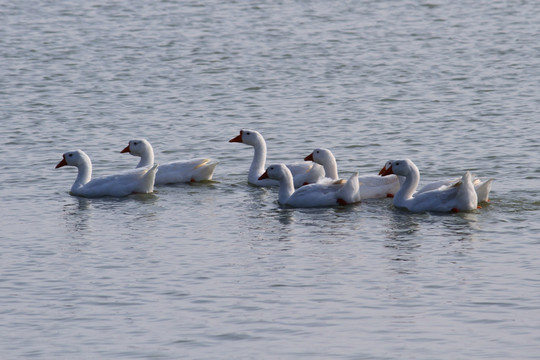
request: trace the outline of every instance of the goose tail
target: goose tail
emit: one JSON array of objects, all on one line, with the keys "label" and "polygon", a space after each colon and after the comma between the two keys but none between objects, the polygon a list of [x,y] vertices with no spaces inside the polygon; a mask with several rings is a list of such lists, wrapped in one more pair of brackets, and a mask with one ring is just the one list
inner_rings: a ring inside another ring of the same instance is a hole
[{"label": "goose tail", "polygon": [[337,195],[338,199],[338,203],[341,205],[346,205],[355,203],[361,200],[359,188],[358,173],[354,172],[349,178],[342,188],[338,191]]}]

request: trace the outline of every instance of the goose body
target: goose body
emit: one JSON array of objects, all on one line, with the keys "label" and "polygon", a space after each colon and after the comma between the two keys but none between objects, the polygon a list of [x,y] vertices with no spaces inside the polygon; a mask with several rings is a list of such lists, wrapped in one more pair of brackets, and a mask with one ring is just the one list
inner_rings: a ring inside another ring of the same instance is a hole
[{"label": "goose body", "polygon": [[[279,181],[269,178],[260,179],[260,176],[265,172],[266,152],[266,143],[262,135],[258,132],[254,130],[241,130],[239,135],[228,141],[243,143],[254,147],[254,156],[248,174],[248,183],[258,186],[275,186],[279,185]],[[317,164],[311,162],[309,163],[298,163],[286,165],[292,173],[293,179],[293,184],[295,188],[308,184],[315,183],[324,177],[324,171],[323,167]]]},{"label": "goose body", "polygon": [[391,161],[388,167],[383,168],[380,175],[385,176],[392,174],[403,176],[405,180],[393,199],[394,206],[408,209],[413,212],[424,212],[428,211],[441,212],[449,212],[470,211],[477,208],[478,198],[472,180],[472,176],[468,171],[463,175],[459,181],[449,185],[444,185],[438,188],[421,192],[415,194],[419,182],[420,176],[418,169],[414,163],[408,159],[403,160],[395,160]]},{"label": "goose body", "polygon": [[[494,179],[491,178],[486,180],[482,180],[473,176],[472,180],[477,196],[478,205],[484,202],[489,202],[489,196]],[[414,197],[418,194],[428,191],[447,188],[451,186],[460,181],[460,178],[441,180],[429,183],[425,185],[416,191],[412,196]],[[386,171],[391,165],[391,161],[388,161],[378,174],[380,175]],[[404,182],[406,177],[398,176],[400,187]]]},{"label": "goose body", "polygon": [[[494,179],[489,179],[483,181],[477,178],[473,178],[471,174],[473,186],[475,191],[477,195],[477,199],[478,205],[484,202],[489,202],[489,195],[491,190],[492,184]],[[460,181],[460,178],[456,178],[454,179],[446,180],[442,180],[430,183],[427,184],[418,190],[413,196],[414,197],[421,193],[428,191],[435,190],[439,189],[440,190],[451,187],[455,184]]]},{"label": "goose body", "polygon": [[[194,182],[208,180],[212,179],[214,170],[218,163],[208,158],[198,158],[184,161],[178,161],[160,164],[155,177],[155,185],[160,185],[176,183]],[[147,167],[154,163],[154,153],[151,144],[145,139],[130,140],[128,145],[120,153],[129,153],[134,156],[138,156],[141,158],[136,168]]]},{"label": "goose body", "polygon": [[[394,175],[387,176],[385,177],[377,175],[363,175],[358,177],[360,194],[362,199],[390,197],[396,194],[399,189],[400,185],[398,177]],[[339,179],[336,159],[329,149],[322,148],[318,148],[305,158],[306,161],[312,161],[323,166],[326,177],[335,180]]]},{"label": "goose body", "polygon": [[304,208],[311,207],[323,207],[352,204],[361,201],[358,189],[357,173],[354,173],[347,181],[343,180],[339,180],[332,183],[318,183],[306,185],[299,188],[295,191],[293,184],[293,180],[292,173],[286,165],[282,164],[270,165],[265,172],[260,177],[261,181],[268,178],[279,181],[279,198],[278,200],[281,205]]},{"label": "goose body", "polygon": [[71,194],[84,197],[101,197],[108,196],[121,197],[136,193],[150,193],[153,191],[155,175],[159,165],[131,170],[116,174],[92,179],[92,164],[88,155],[81,150],[77,150],[64,153],[63,158],[55,167],[58,168],[65,166],[74,166],[78,168],[78,175],[71,189]]}]

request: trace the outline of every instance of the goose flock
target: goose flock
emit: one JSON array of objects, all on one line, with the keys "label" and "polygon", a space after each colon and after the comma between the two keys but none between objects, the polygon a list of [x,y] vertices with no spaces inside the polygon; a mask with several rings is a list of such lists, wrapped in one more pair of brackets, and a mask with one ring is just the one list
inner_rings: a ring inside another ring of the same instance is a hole
[{"label": "goose flock", "polygon": [[[304,158],[305,162],[289,164],[273,164],[266,167],[266,143],[262,135],[254,130],[242,129],[238,135],[228,141],[249,145],[254,148],[254,154],[248,174],[248,183],[258,186],[279,186],[278,202],[283,206],[306,208],[351,205],[366,199],[389,197],[393,199],[393,206],[407,209],[412,212],[464,212],[479,208],[481,203],[488,202],[493,179],[482,180],[474,177],[468,171],[461,177],[434,182],[417,189],[420,179],[420,173],[415,164],[409,159],[388,161],[377,175],[359,175],[356,171],[347,180],[339,177],[336,159],[330,150],[323,148],[317,148]],[[155,185],[161,185],[212,180],[213,174],[218,162],[209,158],[201,158],[165,163],[158,166],[154,161],[154,153],[151,144],[145,139],[130,140],[128,145],[121,151],[141,158],[135,169],[92,179],[92,163],[87,154],[80,150],[66,152],[56,167],[73,166],[78,167],[78,173],[70,192],[72,195],[86,197],[121,197],[133,194],[152,193]]]}]

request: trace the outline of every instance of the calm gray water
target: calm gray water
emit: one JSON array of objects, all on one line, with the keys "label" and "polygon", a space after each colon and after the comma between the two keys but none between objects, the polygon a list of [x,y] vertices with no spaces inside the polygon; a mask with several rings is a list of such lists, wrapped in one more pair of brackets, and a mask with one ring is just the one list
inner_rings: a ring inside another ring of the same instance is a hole
[{"label": "calm gray water", "polygon": [[[374,1],[88,1],[19,1],[0,4],[0,226],[0,351],[4,359],[531,359],[540,355],[540,158],[540,93],[540,1]],[[277,190],[251,187],[246,183],[252,148],[227,142],[242,128],[258,129],[267,139],[270,161],[300,161],[316,147],[332,148],[343,175],[376,173],[388,159],[408,157],[417,163],[425,181],[460,175],[466,170],[495,179],[490,204],[469,214],[415,214],[395,209],[389,199],[370,200],[353,207],[304,210],[284,209],[277,206]],[[73,168],[53,169],[65,151],[81,148],[93,159],[95,176],[135,167],[138,159],[120,152],[135,137],[147,137],[154,146],[157,162],[206,156],[218,159],[214,183],[157,187],[155,194],[117,199],[80,199],[68,194],[76,172]]]}]

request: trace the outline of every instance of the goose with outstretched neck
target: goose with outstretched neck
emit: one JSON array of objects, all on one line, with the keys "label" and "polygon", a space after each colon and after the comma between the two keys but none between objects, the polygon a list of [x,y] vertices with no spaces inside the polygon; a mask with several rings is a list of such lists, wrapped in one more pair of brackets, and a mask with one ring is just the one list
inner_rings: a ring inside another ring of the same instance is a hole
[{"label": "goose with outstretched neck", "polygon": [[[238,136],[233,138],[228,142],[236,142],[245,144],[254,147],[254,154],[248,175],[248,183],[258,186],[276,186],[280,183],[274,179],[266,178],[262,180],[259,179],[265,170],[266,154],[266,143],[263,137],[258,131],[243,129]],[[315,183],[324,177],[324,171],[323,167],[310,161],[309,163],[295,163],[286,165],[292,173],[294,186],[296,188],[308,184]]]}]

